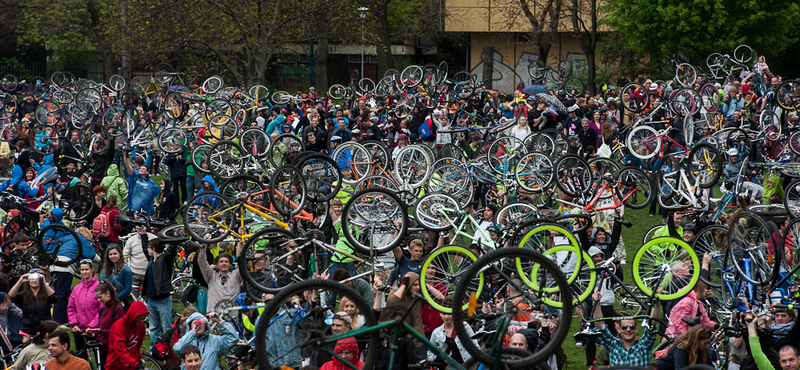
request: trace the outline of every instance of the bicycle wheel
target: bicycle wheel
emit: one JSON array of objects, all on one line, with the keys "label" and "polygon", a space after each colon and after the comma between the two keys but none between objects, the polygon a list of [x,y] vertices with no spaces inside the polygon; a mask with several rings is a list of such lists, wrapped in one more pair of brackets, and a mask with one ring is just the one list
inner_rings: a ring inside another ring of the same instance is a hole
[{"label": "bicycle wheel", "polygon": [[[231,204],[235,204],[241,200],[246,200],[251,194],[265,190],[266,188],[260,180],[254,176],[248,175],[235,175],[222,183],[219,187],[219,193],[223,195]],[[250,198],[251,201],[266,206],[264,201],[266,198],[266,194],[262,193],[263,194],[256,195]]]},{"label": "bicycle wheel", "polygon": [[573,96],[579,96],[583,94],[585,87],[583,81],[577,77],[568,77],[562,84],[562,90]]},{"label": "bicycle wheel", "polygon": [[783,201],[786,211],[792,218],[796,218],[800,217],[800,179],[796,179],[788,184],[784,190]]},{"label": "bicycle wheel", "polygon": [[643,125],[638,127],[637,127],[630,132],[626,140],[626,146],[635,157],[642,159],[648,159],[653,157],[661,151],[661,140],[656,130],[649,126]]},{"label": "bicycle wheel", "polygon": [[733,54],[733,58],[740,63],[745,64],[749,62],[753,58],[754,54],[752,48],[747,45],[743,44],[736,47]]},{"label": "bicycle wheel", "polygon": [[70,228],[59,224],[52,224],[41,230],[36,244],[42,261],[48,265],[53,264],[57,266],[64,267],[77,263],[80,259],[82,255],[82,243],[77,233]]},{"label": "bicycle wheel", "polygon": [[556,150],[555,142],[552,136],[543,132],[532,134],[527,136],[524,141],[524,147],[527,151],[540,153],[545,155],[549,157],[553,157]]},{"label": "bicycle wheel", "polygon": [[494,224],[497,225],[511,226],[513,228],[526,222],[531,220],[540,218],[538,208],[532,204],[525,202],[518,201],[508,203],[500,208],[496,213],[493,220]]},{"label": "bicycle wheel", "polygon": [[650,205],[655,195],[655,191],[651,187],[650,179],[645,172],[638,168],[632,167],[626,167],[622,169],[617,177],[617,186],[615,189],[617,198],[627,206],[633,209],[642,209]]},{"label": "bicycle wheel", "polygon": [[240,144],[245,153],[249,154],[256,158],[262,158],[268,155],[271,143],[270,144],[270,139],[263,130],[256,128],[250,129],[243,132],[240,138]]},{"label": "bicycle wheel", "polygon": [[442,231],[449,230],[452,226],[448,220],[453,220],[453,223],[460,215],[461,206],[456,199],[447,194],[441,193],[428,193],[418,201],[414,208],[414,217],[418,224],[427,230],[434,231]]},{"label": "bicycle wheel", "polygon": [[[35,116],[38,123],[51,126],[58,124],[61,120],[61,111],[57,105],[51,102],[46,101],[38,105],[35,111]],[[0,107],[4,111],[11,106],[8,104],[13,101],[4,97],[0,95]],[[15,107],[11,107],[13,109],[9,112],[16,113]],[[0,113],[1,116],[4,113]]]},{"label": "bicycle wheel", "polygon": [[339,84],[335,84],[331,86],[330,87],[328,91],[328,96],[332,99],[337,100],[341,100],[347,93],[347,88],[342,85]]},{"label": "bicycle wheel", "polygon": [[211,150],[212,145],[208,144],[201,144],[192,149],[191,154],[189,159],[195,170],[203,174],[210,174],[210,167],[208,163],[210,148]]},{"label": "bicycle wheel", "polygon": [[647,296],[652,296],[656,287],[660,285],[664,288],[663,292],[655,295],[662,300],[676,300],[690,293],[699,279],[700,271],[700,261],[694,250],[684,240],[668,237],[659,237],[653,239],[639,248],[634,257],[632,264],[634,281],[641,291]]},{"label": "bicycle wheel", "polygon": [[788,110],[795,110],[800,109],[800,81],[796,80],[787,80],[779,85],[776,91],[776,100],[779,106]]},{"label": "bicycle wheel", "polygon": [[712,287],[717,288],[721,287],[724,271],[729,267],[724,265],[724,262],[728,247],[729,239],[729,231],[727,227],[713,225],[705,228],[698,232],[692,243],[693,247],[701,259],[706,254],[711,254],[712,258],[708,268],[709,275],[701,274],[700,278],[707,284]]},{"label": "bicycle wheel", "polygon": [[[260,230],[250,237],[238,256],[239,270],[243,280],[247,282],[248,286],[253,287],[262,292],[273,294],[278,293],[289,284],[304,280],[307,274],[306,265],[300,262],[305,259],[303,251],[293,251],[298,247],[297,236],[293,233],[284,229],[268,227]],[[295,271],[301,271],[297,275]]]},{"label": "bicycle wheel", "polygon": [[[428,304],[438,311],[447,314],[452,313],[454,304],[461,304],[461,309],[467,309],[469,302],[452,302],[446,299],[441,299],[432,294],[431,288],[438,290],[445,297],[452,297],[456,289],[456,285],[468,268],[478,259],[472,252],[465,248],[455,245],[449,245],[437,248],[427,257],[421,267],[420,276],[420,289]],[[469,286],[466,297],[474,293],[480,297],[484,283],[482,274],[478,274]]]},{"label": "bicycle wheel", "polygon": [[[596,189],[593,191],[599,191],[602,187],[604,183],[604,178],[606,173],[616,179],[619,174],[621,168],[620,163],[609,158],[597,157],[588,161],[588,165],[592,171],[592,176],[593,180],[592,189]],[[599,196],[603,199],[606,199],[612,196],[612,189],[610,187]]]},{"label": "bicycle wheel", "polygon": [[[298,357],[303,353],[322,352],[328,353],[342,339],[350,341],[362,348],[380,348],[380,336],[378,330],[372,330],[357,336],[352,336],[353,331],[337,335],[330,334],[329,325],[325,323],[329,312],[336,312],[335,301],[328,302],[324,299],[296,305],[291,302],[293,297],[303,297],[307,291],[312,291],[311,296],[324,296],[345,297],[355,304],[357,312],[370,312],[371,307],[356,291],[342,283],[329,280],[308,280],[289,285],[274,297],[256,322],[255,335],[255,349],[260,369],[272,369],[276,367],[269,358],[282,358],[295,350]],[[292,347],[285,353],[267,353],[267,340],[274,340],[278,334],[287,336],[286,327],[292,335],[303,333],[306,337],[296,346]],[[362,369],[373,369],[380,351],[371,350],[364,353]],[[370,328],[378,325],[373,315],[364,315],[363,328]],[[345,361],[344,368],[359,368]]]},{"label": "bicycle wheel", "polygon": [[88,187],[83,185],[75,185],[64,190],[59,200],[59,206],[63,209],[65,218],[70,221],[83,221],[88,217],[93,207],[94,207],[92,190]]},{"label": "bicycle wheel", "polygon": [[[588,299],[594,292],[596,287],[598,274],[595,268],[595,264],[587,252],[581,251],[580,255],[583,263],[577,276],[573,278],[574,272],[572,265],[575,264],[575,253],[571,246],[565,246],[561,245],[548,249],[543,254],[551,259],[565,276],[570,283],[572,301],[567,304],[576,306]],[[564,302],[552,299],[547,294],[542,297],[543,303],[555,308],[563,308]],[[548,293],[554,293],[554,287],[551,282],[543,289]],[[555,295],[556,299],[561,296]]]},{"label": "bicycle wheel", "polygon": [[722,156],[719,152],[713,145],[705,143],[701,143],[694,146],[689,153],[686,163],[688,164],[687,173],[690,182],[693,183],[699,178],[698,186],[705,189],[710,188],[716,185],[723,171],[723,165]]},{"label": "bicycle wheel", "polygon": [[[478,298],[476,294],[468,294],[474,278],[482,272],[486,281],[488,274],[516,285],[511,278],[524,279],[533,283],[514,287],[518,294],[507,297],[508,301],[522,295],[531,306],[542,304],[545,291],[537,284],[546,282],[556,292],[552,295],[562,295],[560,301],[571,301],[569,283],[556,265],[547,257],[532,251],[514,248],[502,248],[488,253],[477,260],[465,273],[459,283],[453,296],[455,302],[470,302],[469,308],[463,311],[458,304],[453,310],[453,319],[457,324],[455,330],[464,348],[475,358],[488,364],[495,364],[493,352],[502,347],[505,327],[500,327],[494,338],[500,338],[486,344],[490,348],[483,352],[473,341],[463,324],[473,315],[475,305],[471,304]],[[527,353],[519,358],[503,360],[503,365],[512,368],[522,368],[547,359],[558,349],[569,331],[572,318],[572,305],[565,305],[561,310],[560,322],[546,345],[534,353]],[[499,314],[501,320],[509,320],[519,311],[513,304],[511,308]],[[504,268],[503,260],[517,261],[517,268]],[[530,268],[522,271],[522,266]]]},{"label": "bicycle wheel", "polygon": [[180,128],[173,127],[165,130],[158,136],[158,144],[162,151],[171,154],[182,152],[188,142],[188,139],[186,131]]},{"label": "bicycle wheel", "polygon": [[81,146],[85,151],[89,151],[93,154],[99,154],[106,151],[109,147],[112,140],[106,129],[99,123],[91,123],[83,126],[80,131],[79,136]]},{"label": "bicycle wheel", "polygon": [[685,63],[681,63],[676,67],[675,74],[675,79],[679,82],[684,86],[692,86],[696,82],[697,78],[697,73],[695,69],[691,64]]},{"label": "bicycle wheel", "polygon": [[235,209],[223,194],[216,192],[202,192],[189,200],[183,211],[183,219],[185,230],[194,241],[205,244],[210,244],[220,242],[230,235],[231,229],[238,223],[239,215],[236,214]]},{"label": "bicycle wheel", "polygon": [[539,79],[543,77],[546,70],[546,66],[542,61],[537,59],[529,63],[528,70],[530,76],[535,79]]},{"label": "bicycle wheel", "polygon": [[626,109],[636,113],[641,112],[649,106],[650,100],[650,95],[642,85],[633,83],[625,86],[620,93],[622,105]]},{"label": "bicycle wheel", "polygon": [[[490,169],[497,174],[503,174],[512,171],[512,152],[519,156],[526,154],[526,148],[524,142],[512,136],[505,136],[497,139],[490,145],[487,152],[487,156]],[[551,152],[553,146],[551,146]]]},{"label": "bicycle wheel", "polygon": [[301,173],[298,169],[292,166],[285,165],[278,168],[272,176],[270,181],[269,192],[269,199],[273,207],[282,215],[286,217],[290,217],[299,214],[303,209],[306,202],[307,192],[306,182]]},{"label": "bicycle wheel", "polygon": [[560,224],[556,224],[552,223],[540,223],[528,231],[520,240],[518,247],[524,249],[532,250],[538,253],[545,253],[548,249],[560,246],[567,248],[563,250],[557,256],[559,264],[565,273],[571,273],[567,282],[571,284],[579,276],[579,272],[582,266],[582,262],[580,258],[581,249],[580,244],[574,234]]},{"label": "bicycle wheel", "polygon": [[778,231],[774,226],[769,225],[755,213],[748,211],[738,213],[730,222],[728,249],[730,259],[739,275],[747,282],[760,286],[768,286],[776,277],[780,266],[779,261],[783,259],[783,249],[776,239]]},{"label": "bicycle wheel", "polygon": [[354,248],[361,253],[369,255],[374,251],[378,254],[390,251],[404,239],[408,228],[407,206],[393,193],[384,189],[369,188],[356,193],[345,206],[341,220],[343,234]]},{"label": "bicycle wheel", "polygon": [[340,169],[330,157],[322,155],[312,155],[304,158],[297,167],[305,181],[309,199],[313,202],[323,202],[331,199],[338,193],[341,188],[342,182],[342,175]]},{"label": "bicycle wheel", "polygon": [[474,189],[473,182],[468,170],[460,164],[448,164],[435,167],[425,185],[426,191],[429,193],[439,192],[449,195],[458,201],[461,207],[465,207],[472,201]]},{"label": "bicycle wheel", "polygon": [[26,214],[22,213],[17,216],[12,218],[3,229],[2,238],[6,241],[11,241],[16,233],[22,232],[30,238],[34,240],[38,239],[39,231],[39,219],[34,219]]},{"label": "bicycle wheel", "polygon": [[224,140],[216,143],[210,148],[208,155],[208,163],[210,171],[214,176],[220,179],[228,179],[241,173],[243,167],[246,161],[246,157],[243,150],[236,142],[228,140]]},{"label": "bicycle wheel", "polygon": [[700,96],[701,94],[701,101],[702,107],[706,109],[709,113],[713,113],[717,111],[720,107],[720,102],[722,98],[720,94],[718,89],[712,84],[705,84],[701,89]]},{"label": "bicycle wheel", "polygon": [[624,311],[631,316],[637,316],[641,313],[642,309],[640,301],[645,301],[648,297],[642,293],[640,289],[636,286],[631,284],[624,283],[622,284],[618,284],[613,288],[615,300],[614,305],[615,312],[619,313]]},{"label": "bicycle wheel", "polygon": [[422,81],[424,74],[422,68],[416,65],[410,65],[403,70],[400,76],[400,81],[404,87],[412,87],[418,85]]},{"label": "bicycle wheel", "polygon": [[432,170],[431,166],[432,160],[426,151],[414,145],[409,145],[402,149],[395,160],[394,175],[398,181],[400,181],[405,185],[412,188],[417,188],[422,186],[429,177]]},{"label": "bicycle wheel", "polygon": [[774,142],[778,141],[781,137],[782,128],[781,119],[779,115],[773,111],[769,109],[764,109],[759,116],[759,131],[764,132],[766,137],[769,141]]},{"label": "bicycle wheel", "polygon": [[526,155],[519,160],[516,165],[514,175],[517,184],[524,189],[535,193],[539,193],[550,187],[555,177],[554,167],[552,162],[549,157],[543,154],[534,152]]},{"label": "bicycle wheel", "polygon": [[291,164],[296,157],[302,152],[303,144],[299,138],[295,135],[290,133],[284,134],[277,137],[271,142],[269,152],[268,158],[274,168],[277,168],[281,166]]},{"label": "bicycle wheel", "polygon": [[593,180],[591,169],[586,161],[581,157],[574,155],[565,155],[558,160],[555,165],[556,184],[559,189],[566,194],[572,197],[576,197],[580,194],[588,192],[591,188]]},{"label": "bicycle wheel", "polygon": [[161,370],[163,369],[159,361],[152,357],[151,355],[147,354],[143,354],[142,357],[142,361],[141,363],[145,369],[152,370]]}]

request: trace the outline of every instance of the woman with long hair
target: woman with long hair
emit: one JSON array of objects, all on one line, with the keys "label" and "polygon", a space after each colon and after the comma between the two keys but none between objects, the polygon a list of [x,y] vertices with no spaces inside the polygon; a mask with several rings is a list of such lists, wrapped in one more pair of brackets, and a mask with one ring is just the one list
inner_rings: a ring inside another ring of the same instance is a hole
[{"label": "woman with long hair", "polygon": [[517,124],[512,128],[511,132],[513,136],[522,142],[526,141],[525,140],[532,132],[528,125],[527,116],[521,114],[517,119]]},{"label": "woman with long hair", "polygon": [[[95,289],[98,283],[95,273],[95,267],[91,260],[80,260],[79,266],[81,282],[73,288],[67,308],[70,329],[72,331],[76,350],[79,351],[85,347],[87,342],[85,334],[87,329],[91,327],[98,316],[101,305],[97,300],[94,294]],[[84,359],[88,359],[88,356],[84,355]]]},{"label": "woman with long hair", "polygon": [[340,301],[339,311],[343,311],[347,313],[352,319],[351,330],[357,329],[363,326],[365,322],[365,318],[359,311],[354,302],[346,297],[342,297]]},{"label": "woman with long hair", "polygon": [[37,333],[39,324],[43,321],[51,319],[51,306],[59,300],[53,289],[45,283],[45,276],[37,269],[30,273],[24,274],[10,290],[8,295],[12,297],[12,301],[20,307],[23,313],[20,333],[23,337],[23,343],[29,342],[33,334]]},{"label": "woman with long hair", "polygon": [[132,271],[123,258],[123,248],[116,244],[112,244],[108,248],[103,259],[103,263],[101,272],[98,276],[99,281],[108,280],[116,290],[116,295],[125,305],[125,307],[129,307],[133,300],[131,295],[132,289]]},{"label": "woman with long hair", "polygon": [[104,368],[107,362],[109,338],[110,338],[110,331],[113,324],[124,316],[125,312],[120,301],[116,295],[114,285],[108,279],[99,283],[94,290],[94,295],[97,301],[102,305],[97,316],[97,327],[87,329],[87,336],[96,337],[96,340],[102,344],[100,351],[101,355],[100,361]]},{"label": "woman with long hair", "polygon": [[712,365],[710,356],[708,356],[708,347],[712,337],[712,330],[702,325],[696,325],[687,332],[676,338],[665,356],[657,360],[657,368],[660,370],[679,370],[688,366],[700,364],[707,365]]}]

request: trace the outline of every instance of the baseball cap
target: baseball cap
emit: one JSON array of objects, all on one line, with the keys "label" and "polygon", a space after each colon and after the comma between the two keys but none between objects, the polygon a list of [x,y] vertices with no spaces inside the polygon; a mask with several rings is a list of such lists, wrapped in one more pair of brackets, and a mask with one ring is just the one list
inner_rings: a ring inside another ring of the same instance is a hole
[{"label": "baseball cap", "polygon": [[568,108],[568,111],[569,113],[574,112],[580,109],[580,108],[576,103]]},{"label": "baseball cap", "polygon": [[348,325],[352,325],[352,319],[349,314],[346,313],[348,312],[340,311],[325,320],[326,325],[331,325],[333,320],[335,319],[345,321]]}]

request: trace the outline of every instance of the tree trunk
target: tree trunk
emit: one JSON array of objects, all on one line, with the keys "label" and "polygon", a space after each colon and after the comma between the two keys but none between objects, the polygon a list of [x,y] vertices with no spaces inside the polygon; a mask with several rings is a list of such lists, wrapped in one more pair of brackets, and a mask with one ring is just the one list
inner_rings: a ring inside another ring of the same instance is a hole
[{"label": "tree trunk", "polygon": [[377,20],[376,31],[378,38],[378,42],[376,45],[378,61],[378,68],[377,75],[382,76],[385,71],[393,67],[393,58],[391,52],[391,39],[389,30],[388,13],[388,5],[391,0],[380,0],[376,2],[374,12]]},{"label": "tree trunk", "polygon": [[596,70],[595,50],[593,49],[590,51],[585,53],[586,55],[588,68],[587,85],[589,92],[593,95],[595,94],[596,88],[595,84]]},{"label": "tree trunk", "polygon": [[482,70],[483,77],[484,81],[485,79],[484,85],[487,89],[492,90],[493,86],[493,74],[494,68],[493,64],[494,60],[494,52],[495,50],[493,46],[488,46],[483,48],[483,72]]},{"label": "tree trunk", "polygon": [[316,90],[322,93],[328,91],[328,84],[327,63],[329,55],[329,50],[328,28],[326,22],[320,22],[317,27],[316,44],[314,59],[315,73],[315,81],[313,81]]}]

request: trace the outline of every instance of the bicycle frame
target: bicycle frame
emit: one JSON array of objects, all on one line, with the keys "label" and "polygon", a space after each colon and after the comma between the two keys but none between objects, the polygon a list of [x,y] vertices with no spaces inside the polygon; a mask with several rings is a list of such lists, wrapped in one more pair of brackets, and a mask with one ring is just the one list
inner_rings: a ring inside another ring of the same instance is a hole
[{"label": "bicycle frame", "polygon": [[[497,248],[497,244],[491,239],[486,231],[481,228],[479,223],[475,220],[471,214],[466,213],[460,224],[456,225],[454,221],[444,213],[444,217],[447,218],[447,222],[450,224],[454,231],[454,237],[450,240],[448,244],[452,243],[456,236],[460,236],[465,237],[474,242],[480,242],[480,244],[490,248],[493,250]],[[474,236],[462,231],[465,227],[466,222],[469,221],[474,226],[476,230],[480,231],[482,238],[475,240]],[[444,207],[439,210],[446,212],[458,213],[459,211]]]},{"label": "bicycle frame", "polygon": [[[617,196],[613,190],[619,186],[616,182],[611,186],[609,179],[604,179],[605,183],[590,200],[586,206],[582,206],[578,204],[559,199],[555,199],[559,202],[581,208],[588,213],[594,213],[598,211],[613,209],[617,208],[630,198],[630,196],[634,194],[638,188],[633,189],[622,197],[622,199],[617,199]],[[600,200],[601,195],[607,191],[612,189],[611,193],[613,201],[613,205],[597,208],[595,208],[595,204]]]}]

